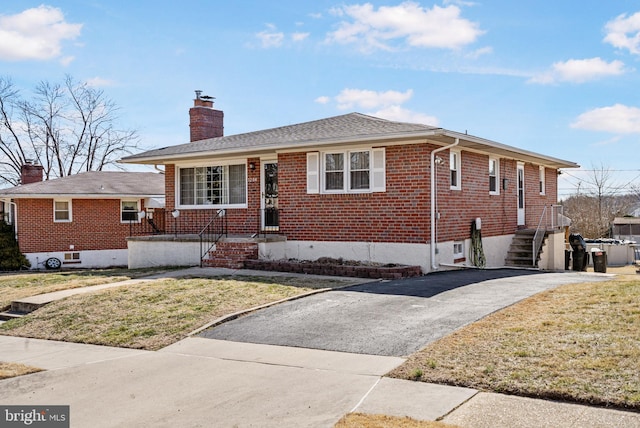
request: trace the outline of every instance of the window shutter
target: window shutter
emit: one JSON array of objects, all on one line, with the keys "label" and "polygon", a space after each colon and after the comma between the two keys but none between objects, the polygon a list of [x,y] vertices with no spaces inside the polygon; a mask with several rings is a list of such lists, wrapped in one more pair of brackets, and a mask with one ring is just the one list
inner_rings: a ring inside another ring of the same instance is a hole
[{"label": "window shutter", "polygon": [[376,148],[372,150],[372,157],[373,159],[371,171],[372,173],[372,179],[371,190],[374,192],[382,192],[386,191],[385,153],[385,148]]},{"label": "window shutter", "polygon": [[319,193],[320,182],[319,177],[319,152],[311,152],[307,154],[307,194],[315,194]]}]

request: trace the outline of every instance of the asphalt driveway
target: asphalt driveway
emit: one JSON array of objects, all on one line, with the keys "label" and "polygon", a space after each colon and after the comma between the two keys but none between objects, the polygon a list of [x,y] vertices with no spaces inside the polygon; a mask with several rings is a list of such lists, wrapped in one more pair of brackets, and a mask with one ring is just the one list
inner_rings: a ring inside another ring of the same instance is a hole
[{"label": "asphalt driveway", "polygon": [[500,269],[496,270],[464,270],[433,273],[422,277],[382,282],[373,282],[319,294],[267,308],[202,332],[200,337],[238,342],[278,345],[384,356],[406,356],[461,327],[534,294],[563,284],[603,280],[602,275],[579,272],[547,273],[527,270]]}]

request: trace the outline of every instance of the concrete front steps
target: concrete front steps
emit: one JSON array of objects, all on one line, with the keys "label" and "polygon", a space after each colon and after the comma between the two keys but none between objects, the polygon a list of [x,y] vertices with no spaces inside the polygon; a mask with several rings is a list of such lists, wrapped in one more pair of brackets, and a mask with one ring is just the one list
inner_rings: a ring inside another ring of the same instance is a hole
[{"label": "concrete front steps", "polygon": [[533,239],[536,231],[533,229],[523,229],[521,230],[517,230],[513,238],[505,260],[505,265],[514,267],[533,268],[537,267],[540,256],[544,248],[547,236],[546,233],[540,250],[534,264],[533,257]]},{"label": "concrete front steps", "polygon": [[20,318],[36,310],[49,302],[40,303],[20,300],[16,300],[11,302],[10,308],[6,311],[0,313],[0,321],[6,321],[17,318]]}]

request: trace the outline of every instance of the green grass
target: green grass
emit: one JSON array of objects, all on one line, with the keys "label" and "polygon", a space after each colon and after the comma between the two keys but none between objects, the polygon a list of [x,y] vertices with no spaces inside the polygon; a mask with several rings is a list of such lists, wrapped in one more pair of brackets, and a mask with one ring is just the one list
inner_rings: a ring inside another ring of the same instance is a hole
[{"label": "green grass", "polygon": [[488,391],[640,410],[640,280],[636,277],[626,276],[613,281],[569,285],[539,294],[487,317],[436,342],[410,357],[402,366],[390,373],[393,378],[415,379],[419,371],[421,381],[464,386]]},{"label": "green grass", "polygon": [[237,277],[166,279],[132,285],[128,285],[93,293],[72,296],[49,304],[27,316],[0,325],[0,334],[153,350],[159,349],[183,338],[192,331],[220,317],[260,305],[305,293],[317,288],[345,286],[345,282],[340,280],[322,280],[314,278],[284,277],[265,278]]},{"label": "green grass", "polygon": [[51,292],[88,286],[109,283],[138,278],[169,270],[171,268],[161,269],[138,269],[132,270],[121,268],[119,269],[84,270],[47,272],[28,272],[0,274],[0,309],[6,309],[13,300]]}]

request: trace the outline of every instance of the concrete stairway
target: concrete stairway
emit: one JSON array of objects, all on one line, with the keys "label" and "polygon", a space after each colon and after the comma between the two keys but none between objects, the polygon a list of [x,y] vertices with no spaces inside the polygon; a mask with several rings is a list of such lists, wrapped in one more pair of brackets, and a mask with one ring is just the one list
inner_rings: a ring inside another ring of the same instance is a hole
[{"label": "concrete stairway", "polygon": [[546,233],[545,235],[541,249],[534,264],[533,259],[533,240],[536,230],[530,229],[517,230],[513,238],[505,260],[505,265],[507,266],[531,268],[536,267],[546,242]]}]

